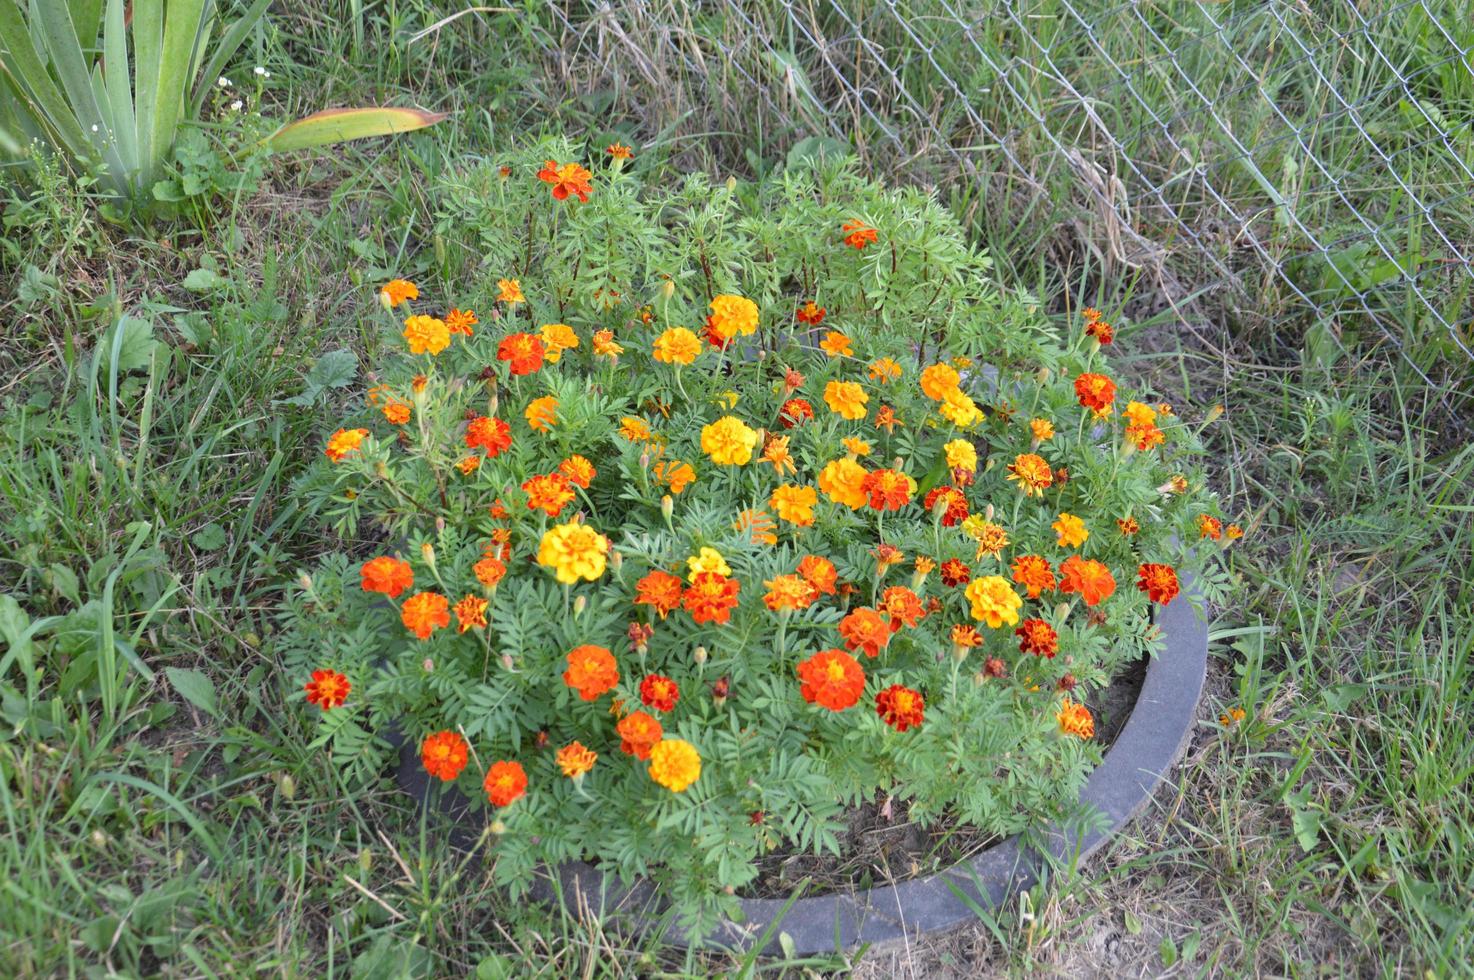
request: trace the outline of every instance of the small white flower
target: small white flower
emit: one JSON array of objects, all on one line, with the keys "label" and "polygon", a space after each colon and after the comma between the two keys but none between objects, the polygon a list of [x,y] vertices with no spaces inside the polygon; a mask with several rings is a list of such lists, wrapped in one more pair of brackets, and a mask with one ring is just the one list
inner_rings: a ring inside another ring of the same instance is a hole
[{"label": "small white flower", "polygon": [[96,123],[91,126],[91,131],[95,133],[99,132],[99,127]]},{"label": "small white flower", "polygon": [[262,66],[257,65],[253,70],[255,75],[264,78],[270,78],[270,72]]},{"label": "small white flower", "polygon": [[217,80],[217,86],[224,88],[230,87],[232,83],[226,76],[220,76]]},{"label": "small white flower", "polygon": [[243,101],[239,99],[232,102],[230,108],[235,111],[240,111],[243,107]]}]

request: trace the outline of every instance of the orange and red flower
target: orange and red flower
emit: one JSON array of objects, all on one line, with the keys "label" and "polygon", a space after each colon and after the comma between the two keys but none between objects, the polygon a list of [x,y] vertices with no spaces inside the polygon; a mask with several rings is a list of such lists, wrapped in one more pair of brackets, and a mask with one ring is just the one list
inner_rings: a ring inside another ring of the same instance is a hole
[{"label": "orange and red flower", "polygon": [[1013,463],[1007,466],[1008,475],[1007,479],[1018,483],[1020,490],[1027,495],[1043,497],[1043,491],[1053,484],[1053,472],[1049,464],[1038,454],[1019,454]]},{"label": "orange and red flower", "polygon": [[874,658],[888,645],[892,632],[889,619],[873,609],[866,607],[859,607],[847,614],[840,622],[838,628],[848,650],[861,650],[866,656]]},{"label": "orange and red flower", "polygon": [[964,494],[954,487],[944,485],[932,489],[924,499],[924,508],[935,515],[940,500],[942,509],[940,521],[943,526],[950,527],[958,525],[969,517],[969,508]]},{"label": "orange and red flower", "polygon": [[617,684],[619,675],[617,664],[610,650],[599,645],[583,644],[569,651],[567,655],[567,668],[563,674],[565,684],[578,692],[580,698],[585,701],[594,701]]},{"label": "orange and red flower", "polygon": [[494,458],[512,446],[512,438],[509,424],[503,420],[493,417],[478,416],[469,422],[463,438],[468,448],[485,450],[488,458]]},{"label": "orange and red flower", "polygon": [[1114,382],[1107,376],[1095,373],[1083,373],[1075,380],[1074,385],[1078,399],[1081,405],[1091,410],[1098,415],[1109,414],[1116,390]]},{"label": "orange and red flower", "polygon": [[797,571],[816,592],[827,595],[835,595],[837,582],[837,570],[829,559],[814,555],[806,555],[798,564]]},{"label": "orange and red flower", "polygon": [[825,308],[817,306],[815,302],[810,300],[796,310],[795,316],[798,321],[812,326],[822,322],[826,313]]},{"label": "orange and red flower", "polygon": [[1149,600],[1166,606],[1179,594],[1180,588],[1177,574],[1169,564],[1143,563],[1139,567],[1138,588],[1148,596]]},{"label": "orange and red flower", "polygon": [[621,751],[642,760],[649,758],[651,750],[663,737],[663,730],[659,721],[649,714],[641,711],[635,711],[620,720],[615,726],[616,732],[621,739]]},{"label": "orange and red flower", "polygon": [[447,782],[455,780],[466,765],[468,757],[468,747],[466,741],[459,733],[447,729],[427,736],[422,743],[421,755],[423,767],[432,776]]},{"label": "orange and red flower", "polygon": [[695,575],[683,595],[683,604],[698,625],[710,622],[725,624],[730,621],[731,611],[738,605],[740,584],[737,580],[715,572],[702,572]]},{"label": "orange and red flower", "polygon": [[849,246],[858,250],[862,250],[868,245],[878,242],[878,231],[858,219],[853,219],[842,224],[843,240]]},{"label": "orange and red flower", "polygon": [[545,350],[542,340],[538,337],[525,332],[518,332],[505,337],[498,343],[497,360],[508,362],[510,373],[515,376],[527,375],[538,371],[542,366],[545,355]]},{"label": "orange and red flower", "polygon": [[769,590],[764,597],[764,603],[770,611],[780,612],[806,609],[814,602],[818,595],[817,590],[799,574],[785,574],[764,582]]},{"label": "orange and red flower", "polygon": [[894,684],[877,694],[875,700],[877,713],[884,722],[899,732],[905,732],[910,728],[920,726],[924,719],[924,698],[920,692],[899,684]]},{"label": "orange and red flower", "polygon": [[319,669],[312,672],[311,679],[304,687],[307,702],[317,705],[324,711],[343,705],[351,690],[351,683],[344,674],[331,670]]},{"label": "orange and red flower", "polygon": [[857,703],[863,693],[866,679],[863,668],[851,655],[840,649],[828,649],[815,654],[797,665],[797,672],[801,682],[800,694],[806,702],[819,705],[832,711],[843,711]]},{"label": "orange and red flower", "polygon": [[453,607],[458,623],[458,633],[464,633],[472,629],[484,629],[488,624],[486,615],[488,607],[488,603],[485,599],[475,595],[467,594]]},{"label": "orange and red flower", "polygon": [[557,517],[567,505],[575,499],[576,495],[569,485],[569,481],[560,473],[539,474],[524,482],[521,488],[527,496],[527,507],[531,510],[541,510],[550,517]]},{"label": "orange and red flower", "polygon": [[681,604],[683,584],[679,577],[661,570],[653,570],[636,583],[636,596],[633,603],[637,605],[643,604],[651,606],[663,620]]},{"label": "orange and red flower", "polygon": [[810,402],[802,398],[791,398],[784,402],[780,410],[780,421],[784,428],[792,428],[803,422],[814,418],[814,411]]},{"label": "orange and red flower", "polygon": [[1076,737],[1085,740],[1094,736],[1094,724],[1092,715],[1084,705],[1075,703],[1066,698],[1057,714],[1058,729],[1062,734]]},{"label": "orange and red flower", "polygon": [[954,587],[968,584],[971,577],[971,569],[966,563],[959,559],[953,558],[945,561],[941,564],[940,573],[943,584],[949,587]]},{"label": "orange and red flower", "polygon": [[405,601],[401,609],[401,619],[404,626],[422,640],[428,639],[435,629],[448,627],[450,622],[449,611],[449,603],[446,597],[434,592],[419,592]]},{"label": "orange and red flower", "polygon": [[904,586],[891,586],[885,590],[879,602],[877,611],[881,614],[889,617],[889,627],[892,633],[903,627],[913,628],[926,615],[919,598],[911,589]]},{"label": "orange and red flower", "polygon": [[364,439],[369,435],[369,430],[361,428],[353,429],[346,429],[340,428],[330,436],[324,451],[326,456],[334,463],[340,462],[347,456],[358,452]]},{"label": "orange and red flower", "polygon": [[1015,632],[1020,639],[1020,651],[1052,659],[1058,652],[1058,634],[1046,621],[1036,618],[1024,619]]},{"label": "orange and red flower", "polygon": [[483,787],[491,804],[497,807],[506,807],[524,795],[528,784],[527,776],[521,764],[515,761],[506,761],[500,760],[492,763],[487,772],[483,782]]},{"label": "orange and red flower", "polygon": [[593,174],[580,164],[572,162],[561,164],[554,160],[547,160],[543,168],[538,174],[539,179],[551,185],[551,193],[554,200],[563,201],[571,195],[586,203],[592,191],[591,181]]},{"label": "orange and red flower", "polygon": [[581,455],[575,454],[562,461],[559,465],[558,472],[566,478],[568,482],[586,490],[596,475],[596,469],[590,461]]},{"label": "orange and red flower", "polygon": [[413,571],[408,563],[390,556],[379,556],[365,563],[361,569],[361,587],[366,591],[382,593],[392,599],[398,598],[400,594],[413,585]]},{"label": "orange and red flower", "polygon": [[881,469],[867,473],[861,484],[861,491],[868,496],[869,507],[882,512],[899,510],[910,502],[914,484],[904,473],[894,469]]},{"label": "orange and red flower", "polygon": [[473,336],[473,328],[479,321],[474,311],[452,308],[450,312],[444,317],[444,321],[450,334],[460,334],[466,336]]},{"label": "orange and red flower", "polygon": [[1222,525],[1219,519],[1207,514],[1200,514],[1197,521],[1201,539],[1221,540],[1222,536]]},{"label": "orange and red flower", "polygon": [[658,711],[667,712],[673,710],[679,698],[679,690],[675,681],[666,676],[658,674],[649,674],[641,681],[639,692],[642,703]]},{"label": "orange and red flower", "polygon": [[1013,581],[1025,587],[1030,599],[1037,599],[1042,592],[1054,589],[1057,584],[1055,574],[1049,562],[1041,556],[1033,555],[1023,555],[1015,558],[1011,566],[1012,577]]},{"label": "orange and red flower", "polygon": [[1107,566],[1096,560],[1084,559],[1078,555],[1072,555],[1060,565],[1061,581],[1059,587],[1062,593],[1078,593],[1088,606],[1095,606],[1114,593],[1116,585],[1114,578]]}]

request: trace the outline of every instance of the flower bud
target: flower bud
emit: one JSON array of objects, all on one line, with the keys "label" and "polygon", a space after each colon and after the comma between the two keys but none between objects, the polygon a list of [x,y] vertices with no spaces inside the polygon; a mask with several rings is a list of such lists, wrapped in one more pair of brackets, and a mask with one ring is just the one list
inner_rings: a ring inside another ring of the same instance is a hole
[{"label": "flower bud", "polygon": [[650,453],[647,451],[642,453],[639,458],[639,462],[642,469],[648,470],[651,458]]},{"label": "flower bud", "polygon": [[377,461],[374,466],[374,471],[376,476],[382,479],[387,479],[389,476],[389,470],[385,462],[381,461]]},{"label": "flower bud", "polygon": [[371,871],[373,864],[373,855],[371,850],[367,848],[362,848],[358,854],[358,864],[360,869],[363,874],[367,874]]},{"label": "flower bud", "polygon": [[984,516],[985,520],[992,521],[995,514],[995,510],[994,505],[990,502],[984,507]]},{"label": "flower bud", "polygon": [[285,799],[290,800],[294,798],[296,788],[294,778],[289,774],[283,774],[278,781],[278,790],[281,796]]},{"label": "flower bud", "polygon": [[587,607],[587,597],[584,595],[578,595],[573,602],[573,615],[577,617],[581,616]]},{"label": "flower bud", "polygon": [[661,499],[660,507],[663,518],[668,522],[671,520],[673,512],[673,497],[669,494],[664,494]]},{"label": "flower bud", "polygon": [[734,192],[737,186],[737,181],[735,176],[728,176],[726,183],[726,188],[729,193]]},{"label": "flower bud", "polygon": [[1042,385],[1048,383],[1051,377],[1051,370],[1047,367],[1041,367],[1037,373],[1038,382]]},{"label": "flower bud", "polygon": [[669,301],[673,296],[675,289],[675,285],[672,279],[666,278],[661,285],[661,295],[664,300]]},{"label": "flower bud", "polygon": [[622,566],[623,562],[622,553],[617,550],[611,550],[608,556],[607,561],[616,573],[622,570]]},{"label": "flower bud", "polygon": [[694,660],[698,665],[703,664],[708,660],[708,650],[703,646],[697,646],[693,653]]},{"label": "flower bud", "polygon": [[1224,406],[1221,404],[1214,404],[1207,413],[1205,417],[1204,424],[1210,424],[1215,421],[1224,414]]},{"label": "flower bud", "polygon": [[1063,625],[1071,612],[1072,604],[1066,602],[1062,602],[1056,605],[1054,613],[1058,625]]},{"label": "flower bud", "polygon": [[504,668],[510,671],[514,669],[514,662],[513,657],[509,654],[503,654],[501,658],[501,663]]},{"label": "flower bud", "polygon": [[446,527],[445,519],[441,516],[437,516],[435,520],[435,526],[438,533],[443,533]]},{"label": "flower bud", "polygon": [[434,575],[436,572],[436,557],[434,548],[432,543],[427,541],[422,543],[421,548],[421,553],[423,561]]},{"label": "flower bud", "polygon": [[393,307],[393,302],[388,292],[384,290],[380,290],[378,294],[378,299],[381,306],[385,311],[392,311]]},{"label": "flower bud", "polygon": [[301,571],[298,577],[298,584],[304,591],[311,592],[313,589],[313,582],[310,576],[305,571]]},{"label": "flower bud", "polygon": [[434,669],[434,664],[433,659],[427,657],[422,662],[422,669],[427,673],[433,673]]},{"label": "flower bud", "polygon": [[494,836],[501,836],[506,832],[507,828],[506,824],[500,819],[496,819],[491,822],[489,829]]}]

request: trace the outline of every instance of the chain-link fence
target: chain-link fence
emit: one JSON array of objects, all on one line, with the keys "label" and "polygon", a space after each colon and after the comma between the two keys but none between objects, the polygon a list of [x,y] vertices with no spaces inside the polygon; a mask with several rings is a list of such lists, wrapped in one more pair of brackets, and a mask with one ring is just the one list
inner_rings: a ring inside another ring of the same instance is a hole
[{"label": "chain-link fence", "polygon": [[1342,331],[1370,321],[1420,366],[1474,359],[1466,301],[1474,278],[1474,20],[1465,0],[1318,0],[1200,3],[1141,0],[1034,0],[985,4],[963,0],[650,0],[553,8],[556,70],[569,91],[607,106],[613,118],[635,117],[649,134],[674,143],[689,137],[783,150],[834,142],[858,152],[877,171],[936,184],[984,222],[1007,223],[1016,239],[1040,247],[1046,225],[1065,230],[1094,260],[1101,277],[1145,282],[1187,317],[1205,311],[1274,324],[1297,317],[1318,342],[1341,343]]}]

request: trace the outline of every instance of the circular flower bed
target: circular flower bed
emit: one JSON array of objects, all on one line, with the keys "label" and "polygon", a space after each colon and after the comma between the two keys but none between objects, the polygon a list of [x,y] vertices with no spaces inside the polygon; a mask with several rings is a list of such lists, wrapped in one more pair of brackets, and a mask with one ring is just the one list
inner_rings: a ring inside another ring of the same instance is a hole
[{"label": "circular flower bed", "polygon": [[419,747],[424,771],[485,803],[495,877],[516,893],[529,887],[538,864],[588,859],[626,879],[648,875],[696,928],[733,909],[759,855],[779,847],[835,851],[847,808],[881,796],[904,801],[914,821],[947,817],[1005,837],[1072,802],[1101,756],[1083,697],[1159,644],[1150,611],[1180,601],[1180,572],[1214,562],[1218,546],[1187,552],[1177,541],[1234,539],[1186,461],[1200,448],[1187,412],[1123,389],[1105,357],[1116,338],[1100,313],[1086,309],[1060,341],[1024,300],[998,291],[948,213],[917,191],[885,191],[839,166],[752,187],[691,177],[674,187],[644,187],[618,155],[596,174],[580,165],[516,154],[448,180],[439,245],[482,252],[487,286],[452,291],[393,280],[367,310],[387,347],[362,410],[324,438],[324,455],[300,491],[358,554],[332,554],[288,591],[284,650],[321,715],[321,734],[349,779],[380,779],[389,748],[373,734],[396,722]]}]

